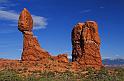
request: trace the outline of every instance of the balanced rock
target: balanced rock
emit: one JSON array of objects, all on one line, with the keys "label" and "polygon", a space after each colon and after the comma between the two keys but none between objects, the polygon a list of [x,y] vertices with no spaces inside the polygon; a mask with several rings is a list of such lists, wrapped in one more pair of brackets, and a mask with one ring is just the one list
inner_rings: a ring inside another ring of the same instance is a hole
[{"label": "balanced rock", "polygon": [[30,14],[26,8],[23,8],[25,9],[21,12],[18,23],[18,28],[21,32],[25,31],[29,31],[32,32],[33,24],[33,20]]},{"label": "balanced rock", "polygon": [[77,62],[82,66],[89,67],[100,68],[102,66],[102,62],[100,52],[100,38],[98,32],[98,27],[96,22],[92,21],[88,21],[84,23],[79,23],[73,28],[72,33],[72,50],[73,48],[72,53],[72,60],[73,62]]},{"label": "balanced rock", "polygon": [[33,20],[30,14],[26,8],[24,8],[24,9],[20,15],[18,23],[18,28],[23,34],[23,39],[24,39],[23,43],[23,47],[22,58],[21,56],[22,61],[39,61],[46,58],[49,58],[50,56],[48,52],[41,48],[39,43],[38,42],[37,38],[33,36],[32,27],[33,29]]}]

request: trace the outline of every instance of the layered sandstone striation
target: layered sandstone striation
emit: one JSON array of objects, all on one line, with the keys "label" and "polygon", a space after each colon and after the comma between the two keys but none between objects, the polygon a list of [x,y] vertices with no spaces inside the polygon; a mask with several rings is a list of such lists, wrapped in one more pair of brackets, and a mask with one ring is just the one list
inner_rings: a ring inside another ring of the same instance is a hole
[{"label": "layered sandstone striation", "polygon": [[92,21],[88,21],[84,23],[79,23],[73,28],[72,33],[72,50],[73,48],[72,53],[72,61],[74,62],[78,62],[81,66],[88,67],[100,68],[102,66],[102,62],[100,52],[100,38],[98,32],[98,27],[96,22]]},{"label": "layered sandstone striation", "polygon": [[26,8],[23,8],[25,9],[21,12],[18,23],[18,28],[23,34],[23,40],[24,38],[23,45],[23,50],[21,59],[24,61],[39,61],[45,58],[49,58],[50,56],[48,52],[41,48],[39,43],[38,42],[37,38],[33,36],[32,27],[33,29],[33,20],[30,14]]}]

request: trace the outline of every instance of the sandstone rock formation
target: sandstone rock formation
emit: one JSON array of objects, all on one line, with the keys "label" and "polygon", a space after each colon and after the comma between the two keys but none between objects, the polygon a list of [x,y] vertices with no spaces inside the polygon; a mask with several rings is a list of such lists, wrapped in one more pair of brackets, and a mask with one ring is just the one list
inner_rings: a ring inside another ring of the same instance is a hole
[{"label": "sandstone rock formation", "polygon": [[58,64],[56,65],[64,64],[60,66],[65,66],[69,64],[71,65],[73,69],[75,69],[79,70],[82,66],[89,67],[99,68],[103,65],[102,64],[100,53],[100,38],[98,32],[98,27],[96,22],[92,21],[88,21],[84,23],[79,23],[73,28],[72,33],[72,49],[73,47],[72,54],[72,63],[70,63],[67,57],[67,54],[61,54],[57,56],[51,56],[48,52],[41,48],[39,43],[38,42],[37,38],[33,36],[32,27],[33,29],[33,20],[30,14],[27,9],[23,8],[25,9],[21,12],[18,23],[18,29],[22,32],[24,41],[23,42],[23,49],[22,56],[21,58],[23,62],[26,61],[31,61],[35,62],[39,61],[43,63],[49,62],[50,64],[48,65],[50,65],[55,62]]},{"label": "sandstone rock formation", "polygon": [[69,63],[69,61],[67,55],[68,54],[60,54],[56,56],[53,56],[53,59],[59,61],[57,62]]},{"label": "sandstone rock formation", "polygon": [[33,36],[32,27],[33,29],[33,20],[30,14],[26,8],[23,8],[25,9],[21,12],[18,23],[18,28],[23,34],[24,41],[23,42],[23,47],[22,58],[21,56],[22,61],[39,61],[45,58],[49,58],[50,56],[48,52],[41,48],[39,43],[38,42],[37,38]]},{"label": "sandstone rock formation", "polygon": [[84,23],[79,23],[73,28],[72,33],[72,50],[73,48],[72,53],[72,60],[73,62],[77,62],[82,66],[90,67],[99,68],[102,66],[102,62],[100,52],[100,38],[98,32],[98,27],[96,22],[92,21],[88,21]]}]

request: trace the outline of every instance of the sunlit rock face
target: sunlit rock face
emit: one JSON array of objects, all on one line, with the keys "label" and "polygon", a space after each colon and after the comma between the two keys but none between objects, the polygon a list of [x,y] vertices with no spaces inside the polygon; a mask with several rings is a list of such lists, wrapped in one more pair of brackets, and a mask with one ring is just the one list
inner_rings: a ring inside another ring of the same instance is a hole
[{"label": "sunlit rock face", "polygon": [[21,32],[26,31],[30,31],[31,33],[33,26],[33,20],[30,14],[26,8],[23,8],[25,9],[21,12],[18,23],[18,28]]},{"label": "sunlit rock face", "polygon": [[102,62],[100,52],[100,38],[98,32],[98,27],[96,22],[92,21],[88,21],[84,23],[79,23],[73,28],[72,33],[72,61],[74,62],[78,62],[80,65],[88,67],[100,68],[102,66]]},{"label": "sunlit rock face", "polygon": [[32,33],[33,25],[33,21],[31,15],[25,7],[24,10],[21,12],[18,23],[18,28],[23,34],[23,40],[24,38],[23,43],[23,50],[21,59],[24,61],[39,61],[46,58],[49,58],[50,56],[48,52],[41,48],[39,43],[38,42],[37,38],[33,36],[33,31]]}]

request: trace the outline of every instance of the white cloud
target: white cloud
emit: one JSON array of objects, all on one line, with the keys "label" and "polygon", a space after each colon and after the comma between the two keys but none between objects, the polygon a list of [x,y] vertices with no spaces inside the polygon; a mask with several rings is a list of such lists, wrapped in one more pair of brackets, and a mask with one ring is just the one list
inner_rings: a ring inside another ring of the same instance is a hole
[{"label": "white cloud", "polygon": [[102,59],[112,59],[112,57],[102,57]]},{"label": "white cloud", "polygon": [[46,20],[48,20],[46,18],[39,16],[32,15],[34,23],[34,29],[38,29],[45,28],[47,24]]},{"label": "white cloud", "polygon": [[117,54],[114,56],[119,57],[119,55]]},{"label": "white cloud", "polygon": [[88,9],[81,11],[81,13],[86,13],[91,12],[91,9]]},{"label": "white cloud", "polygon": [[[2,19],[12,21],[17,23],[19,16],[19,14],[15,13],[17,12],[11,11],[0,10],[0,19]],[[45,28],[46,24],[47,26],[46,18],[40,16],[32,15],[34,23],[34,29],[38,29]]]},{"label": "white cloud", "polygon": [[16,32],[12,30],[7,30],[5,31],[0,31],[0,34],[6,34]]},{"label": "white cloud", "polygon": [[6,11],[0,10],[0,19],[9,20],[17,21],[18,19],[18,14],[14,12],[8,11]]},{"label": "white cloud", "polygon": [[99,8],[103,9],[105,7],[101,6]]},{"label": "white cloud", "polygon": [[7,8],[5,7],[0,7],[0,10]]},{"label": "white cloud", "polygon": [[72,56],[68,56],[69,59],[72,59]]},{"label": "white cloud", "polygon": [[4,3],[8,2],[8,0],[0,0],[0,3]]}]

